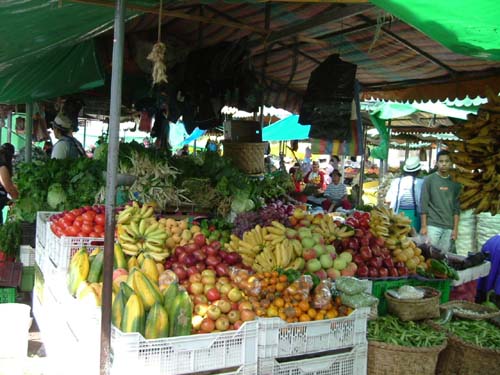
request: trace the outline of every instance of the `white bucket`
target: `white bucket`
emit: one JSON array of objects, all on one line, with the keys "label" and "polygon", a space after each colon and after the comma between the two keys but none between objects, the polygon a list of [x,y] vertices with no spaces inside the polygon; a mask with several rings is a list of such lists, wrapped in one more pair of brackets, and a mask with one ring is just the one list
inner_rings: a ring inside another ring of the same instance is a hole
[{"label": "white bucket", "polygon": [[31,307],[25,304],[11,303],[6,303],[4,304],[0,304],[0,322],[2,322],[2,326],[0,338],[0,358],[26,358],[28,349],[29,331],[32,321],[30,314]]}]

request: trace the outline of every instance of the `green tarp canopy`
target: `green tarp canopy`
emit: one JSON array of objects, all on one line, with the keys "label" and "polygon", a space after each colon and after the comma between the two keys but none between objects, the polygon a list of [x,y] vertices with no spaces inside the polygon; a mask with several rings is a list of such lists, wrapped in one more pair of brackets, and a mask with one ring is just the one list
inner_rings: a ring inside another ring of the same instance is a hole
[{"label": "green tarp canopy", "polygon": [[[114,8],[99,7],[56,0],[36,0],[14,1],[0,1],[0,103],[19,103],[50,98],[94,88],[105,84],[95,53],[94,45],[91,39],[103,32],[112,29],[114,22]],[[137,15],[127,11],[127,19]]]},{"label": "green tarp canopy", "polygon": [[449,1],[437,0],[371,0],[371,2],[412,26],[447,47],[453,52],[482,59],[500,61],[500,0],[455,0]]}]

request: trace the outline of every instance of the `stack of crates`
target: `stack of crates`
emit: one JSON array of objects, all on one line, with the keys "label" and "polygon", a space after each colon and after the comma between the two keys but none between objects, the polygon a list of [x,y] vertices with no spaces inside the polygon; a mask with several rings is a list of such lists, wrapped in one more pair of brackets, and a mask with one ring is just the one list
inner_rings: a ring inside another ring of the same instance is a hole
[{"label": "stack of crates", "polygon": [[22,264],[17,262],[5,262],[1,261],[0,264],[0,303],[15,303],[17,295],[17,289],[21,282]]},{"label": "stack of crates", "polygon": [[279,318],[259,318],[258,363],[258,374],[265,375],[305,375],[310,374],[333,375],[357,375],[366,373],[367,359],[367,337],[366,339],[368,309],[357,309],[349,316],[332,319],[308,322],[287,323]]}]

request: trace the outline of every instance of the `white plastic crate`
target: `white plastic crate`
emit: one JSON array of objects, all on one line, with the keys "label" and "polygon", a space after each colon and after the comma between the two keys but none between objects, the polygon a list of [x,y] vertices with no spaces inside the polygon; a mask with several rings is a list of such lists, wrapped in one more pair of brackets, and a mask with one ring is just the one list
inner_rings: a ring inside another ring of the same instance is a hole
[{"label": "white plastic crate", "polygon": [[20,260],[24,267],[30,267],[35,265],[35,249],[28,245],[21,245],[20,248]]},{"label": "white plastic crate", "polygon": [[286,361],[281,361],[272,358],[259,360],[259,365],[258,374],[261,375],[365,375],[367,372],[367,343],[350,348],[340,350],[335,354],[330,354],[309,358]]},{"label": "white plastic crate", "polygon": [[270,358],[279,358],[352,347],[359,344],[365,344],[367,341],[366,337],[367,329],[367,309],[359,309],[352,312],[349,316],[332,319],[307,322],[287,323],[279,318],[259,318],[259,340],[258,345],[259,355],[259,359]]},{"label": "white plastic crate", "polygon": [[71,257],[80,249],[84,246],[90,254],[96,248],[104,249],[104,238],[76,237],[57,237],[49,227],[47,234],[47,247],[49,256],[57,268],[64,269],[62,270],[68,269]]},{"label": "white plastic crate", "polygon": [[135,371],[145,374],[171,375],[176,374],[193,374],[199,372],[216,370],[225,373],[224,369],[243,367],[244,372],[236,372],[236,374],[247,374],[245,368],[251,370],[257,363],[257,321],[245,322],[239,330],[207,334],[199,334],[187,336],[147,340],[137,333],[124,333],[113,326],[111,336],[112,359],[113,374],[133,373]]},{"label": "white plastic crate", "polygon": [[47,231],[49,227],[47,224],[51,215],[59,213],[57,212],[51,212],[39,211],[38,213],[37,211],[36,224],[36,240],[39,241],[45,248]]}]

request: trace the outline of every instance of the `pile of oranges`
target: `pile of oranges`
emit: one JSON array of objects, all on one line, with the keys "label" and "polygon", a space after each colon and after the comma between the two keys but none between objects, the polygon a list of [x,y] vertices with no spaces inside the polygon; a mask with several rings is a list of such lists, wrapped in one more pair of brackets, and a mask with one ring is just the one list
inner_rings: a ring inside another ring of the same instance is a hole
[{"label": "pile of oranges", "polygon": [[315,294],[311,277],[303,276],[291,283],[289,282],[287,276],[276,271],[270,272],[255,273],[253,274],[246,270],[239,270],[231,274],[232,279],[245,293],[248,297],[248,300],[252,305],[253,310],[258,317],[278,317],[289,323],[314,321],[334,318],[348,315],[354,310],[342,304],[340,297],[333,298],[329,295],[327,300],[318,307],[316,302]]}]

